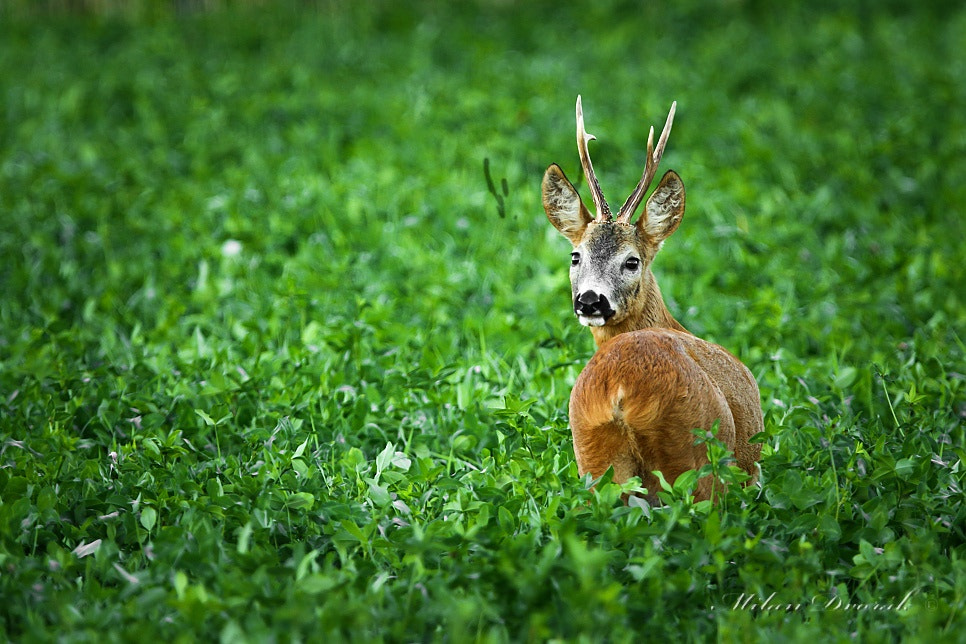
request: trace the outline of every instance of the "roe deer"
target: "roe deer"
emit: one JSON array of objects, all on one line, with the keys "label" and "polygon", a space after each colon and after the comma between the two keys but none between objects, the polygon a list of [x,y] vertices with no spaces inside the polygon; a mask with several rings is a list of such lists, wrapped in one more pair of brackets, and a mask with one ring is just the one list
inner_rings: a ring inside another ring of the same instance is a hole
[{"label": "roe deer", "polygon": [[[598,350],[577,379],[571,394],[569,412],[578,472],[598,479],[612,465],[616,483],[638,475],[653,502],[657,500],[658,481],[652,472],[658,470],[671,483],[683,472],[707,464],[706,446],[695,444],[694,429],[709,429],[719,421],[718,439],[734,452],[738,466],[752,475],[749,484],[756,480],[760,445],[748,441],[764,427],[757,383],[748,369],[726,349],[692,335],[674,319],[666,307],[650,265],[665,240],[676,230],[684,214],[685,192],[681,178],[673,171],[667,171],[650,197],[637,224],[630,223],[656,173],[672,125],[676,103],[672,105],[656,150],[653,144],[654,128],[649,133],[645,173],[614,219],[595,176],[586,144],[595,137],[585,132],[580,96],[576,103],[578,155],[597,211],[593,218],[558,164],[549,165],[542,181],[542,200],[548,219],[573,245],[570,273],[574,311],[582,325],[590,327]],[[695,499],[710,499],[714,482],[709,475],[698,480]]]}]

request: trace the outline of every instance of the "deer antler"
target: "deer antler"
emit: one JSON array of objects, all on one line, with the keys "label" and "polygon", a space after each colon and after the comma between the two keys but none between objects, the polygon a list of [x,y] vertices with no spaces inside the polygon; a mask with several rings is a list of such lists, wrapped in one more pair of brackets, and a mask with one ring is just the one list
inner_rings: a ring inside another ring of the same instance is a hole
[{"label": "deer antler", "polygon": [[596,137],[586,132],[584,126],[581,98],[578,94],[576,103],[577,139],[578,151],[582,167],[590,188],[596,209],[596,222],[612,222],[612,215],[609,207],[604,197],[594,171],[587,147],[588,141],[596,139]]},{"label": "deer antler", "polygon": [[[670,133],[676,108],[676,100],[671,106],[667,119],[656,149],[653,145],[654,130],[653,125],[650,129],[647,145],[647,153],[646,166],[641,180],[621,208],[617,218],[617,223],[629,223],[645,194],[655,175],[664,151],[665,146]],[[578,115],[579,113],[579,98],[578,100]]]}]

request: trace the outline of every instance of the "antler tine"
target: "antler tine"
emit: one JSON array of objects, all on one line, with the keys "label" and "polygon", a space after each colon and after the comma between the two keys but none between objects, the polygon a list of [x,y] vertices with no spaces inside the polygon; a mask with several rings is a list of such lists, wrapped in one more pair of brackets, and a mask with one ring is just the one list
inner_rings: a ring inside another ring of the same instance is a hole
[{"label": "antler tine", "polygon": [[653,145],[654,130],[653,125],[650,129],[647,145],[647,153],[646,166],[641,180],[621,208],[617,219],[618,223],[629,223],[643,198],[655,175],[663,154],[671,129],[676,109],[676,101],[673,101],[667,119],[656,149]]},{"label": "antler tine", "polygon": [[577,139],[578,151],[582,167],[590,188],[593,200],[596,207],[596,221],[608,222],[612,220],[612,216],[594,172],[587,145],[589,141],[597,138],[585,131],[580,94],[576,102]]}]

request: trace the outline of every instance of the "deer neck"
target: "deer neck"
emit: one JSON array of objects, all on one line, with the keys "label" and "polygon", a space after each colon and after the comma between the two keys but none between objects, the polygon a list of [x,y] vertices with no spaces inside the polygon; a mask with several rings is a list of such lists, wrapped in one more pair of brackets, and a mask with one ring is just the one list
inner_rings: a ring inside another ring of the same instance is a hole
[{"label": "deer neck", "polygon": [[652,328],[662,328],[671,329],[688,333],[686,329],[675,320],[665,305],[660,289],[649,266],[642,280],[642,290],[638,300],[639,304],[634,311],[618,324],[598,327],[591,327],[591,331],[598,348],[607,341],[619,334],[627,332]]}]

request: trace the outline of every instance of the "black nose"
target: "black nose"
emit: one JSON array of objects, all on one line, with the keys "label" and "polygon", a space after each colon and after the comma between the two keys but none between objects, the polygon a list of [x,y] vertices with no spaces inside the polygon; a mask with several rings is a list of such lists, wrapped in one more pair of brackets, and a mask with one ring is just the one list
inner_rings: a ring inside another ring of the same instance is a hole
[{"label": "black nose", "polygon": [[591,290],[589,290],[580,294],[574,303],[574,310],[577,315],[590,316],[602,316],[608,318],[615,313],[606,297]]}]

